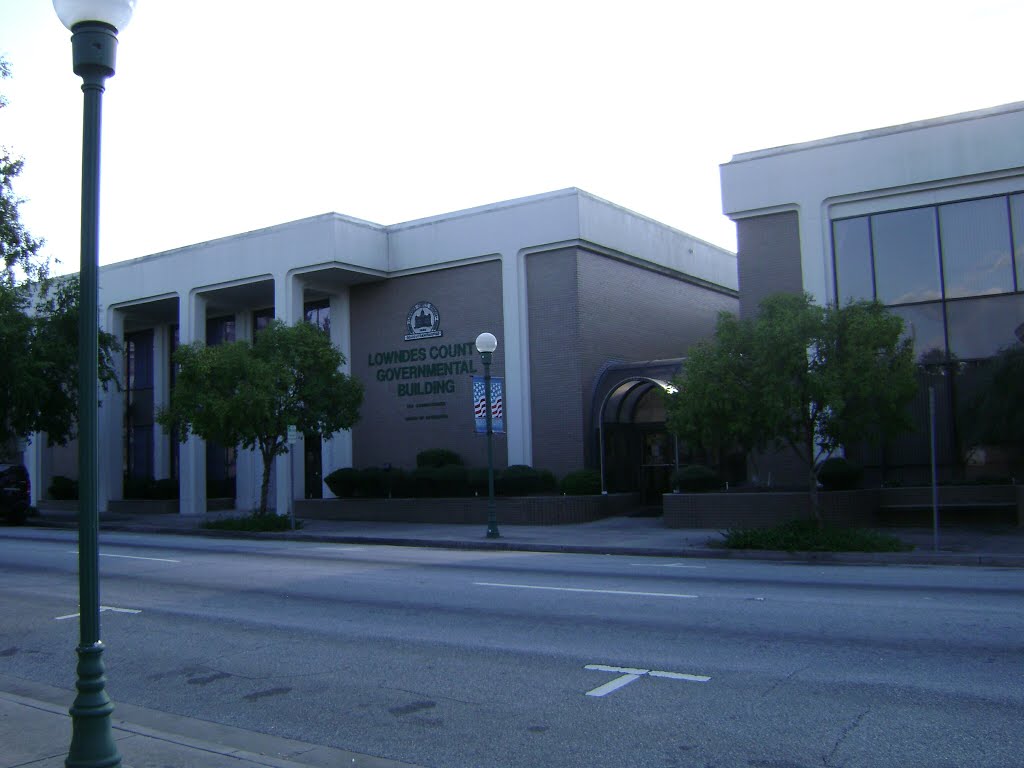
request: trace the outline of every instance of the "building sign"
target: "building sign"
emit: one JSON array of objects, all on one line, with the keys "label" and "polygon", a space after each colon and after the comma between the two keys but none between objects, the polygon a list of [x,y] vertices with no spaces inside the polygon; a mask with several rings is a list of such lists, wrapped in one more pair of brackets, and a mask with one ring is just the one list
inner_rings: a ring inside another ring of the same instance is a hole
[{"label": "building sign", "polygon": [[404,337],[404,341],[414,341],[424,339],[441,337],[443,334],[439,327],[440,317],[437,308],[430,301],[423,301],[415,304],[408,313],[406,322],[407,333]]},{"label": "building sign", "polygon": [[[475,427],[475,433],[487,433],[487,423],[486,390],[485,377],[479,376],[473,376],[473,403]],[[493,433],[504,433],[503,378],[491,376],[490,380],[491,390],[490,396],[491,402],[491,425]]]},{"label": "building sign", "polygon": [[369,353],[368,364],[376,381],[383,383],[396,382],[398,397],[455,393],[456,377],[475,374],[475,342],[438,344],[427,347],[410,348]]}]

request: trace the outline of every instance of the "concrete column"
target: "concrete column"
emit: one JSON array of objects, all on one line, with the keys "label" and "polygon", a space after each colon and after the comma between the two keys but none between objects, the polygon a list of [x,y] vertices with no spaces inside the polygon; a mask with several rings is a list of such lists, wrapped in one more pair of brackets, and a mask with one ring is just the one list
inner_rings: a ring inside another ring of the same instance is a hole
[{"label": "concrete column", "polygon": [[[107,511],[109,499],[123,499],[125,394],[116,385],[112,384],[105,390],[99,387],[98,436],[99,461],[97,509],[101,512]],[[124,317],[122,312],[116,309],[107,309],[103,329],[123,343],[124,337]],[[117,378],[123,388],[125,382],[124,355],[115,355],[113,362]]]},{"label": "concrete column", "polygon": [[[345,354],[346,360],[341,370],[347,374],[351,374],[351,310],[350,291],[346,288],[341,292],[330,297],[330,336],[332,344]],[[352,434],[349,429],[334,434],[323,441],[323,457],[322,476],[325,477],[335,469],[353,466],[353,447]],[[324,483],[323,488],[323,498],[335,497]]]},{"label": "concrete column", "polygon": [[532,419],[530,381],[528,311],[528,300],[525,275],[525,255],[519,252],[502,255],[502,291],[504,338],[499,338],[499,353],[504,346],[504,366],[506,439],[509,465],[523,464],[532,466]]},{"label": "concrete column", "polygon": [[[206,446],[204,441],[194,435],[190,435],[186,442],[180,445],[179,464],[180,514],[194,516],[205,515],[207,503],[206,492]],[[179,297],[179,343],[183,345],[195,342],[205,343],[206,331],[206,299],[198,292],[190,292],[186,297]]]},{"label": "concrete column", "polygon": [[[303,497],[303,475],[301,442],[293,446],[290,452],[276,458],[274,472],[274,486],[271,496],[275,501],[275,509],[278,515],[289,514],[294,499]],[[299,277],[289,274],[275,274],[275,317],[288,324],[294,324],[303,320],[304,285]]]},{"label": "concrete column", "polygon": [[[260,485],[262,474],[262,461],[257,450],[238,448],[236,455],[236,487],[235,508],[240,511],[252,512],[258,509]],[[251,344],[253,340],[253,311],[243,310],[235,314],[235,341],[243,341]]]},{"label": "concrete column", "polygon": [[46,452],[45,448],[47,439],[45,433],[34,433],[30,436],[28,444],[23,448],[23,462],[29,474],[30,484],[30,503],[34,506],[38,506],[39,500],[45,496],[45,492],[49,479],[45,470],[46,460]]},{"label": "concrete column", "polygon": [[155,420],[156,413],[170,405],[170,378],[171,368],[169,359],[171,352],[172,340],[169,327],[165,324],[153,328],[153,392],[154,414],[153,443],[153,474],[155,479],[169,478],[171,473],[171,457],[173,449],[169,436]]}]

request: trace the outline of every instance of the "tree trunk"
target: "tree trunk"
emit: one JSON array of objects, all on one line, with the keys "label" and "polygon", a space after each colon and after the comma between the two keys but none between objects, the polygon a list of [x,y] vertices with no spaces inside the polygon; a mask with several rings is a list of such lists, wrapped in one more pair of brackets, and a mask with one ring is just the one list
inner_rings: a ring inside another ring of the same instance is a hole
[{"label": "tree trunk", "polygon": [[260,504],[257,515],[262,516],[268,514],[267,505],[270,479],[273,456],[262,450],[261,452],[263,463],[263,469],[260,496]]},{"label": "tree trunk", "polygon": [[808,469],[809,497],[811,509],[819,528],[823,527],[823,519],[820,505],[818,485],[815,463],[815,446],[814,433],[813,429],[809,429],[806,438],[806,442]]}]

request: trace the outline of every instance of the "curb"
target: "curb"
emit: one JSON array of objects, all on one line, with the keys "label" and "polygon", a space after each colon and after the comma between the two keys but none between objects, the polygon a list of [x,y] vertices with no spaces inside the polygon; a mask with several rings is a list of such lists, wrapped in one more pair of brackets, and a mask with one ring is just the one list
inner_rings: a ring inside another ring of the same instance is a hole
[{"label": "curb", "polygon": [[[925,565],[1024,568],[1024,554],[932,552],[924,551],[905,553],[831,552],[790,552],[759,550],[738,550],[694,547],[608,546],[573,544],[551,544],[502,540],[441,539],[292,532],[257,532],[213,530],[164,526],[149,526],[101,520],[99,528],[103,531],[193,536],[226,539],[299,541],[485,551],[514,551],[548,553],[631,556],[636,557],[693,558],[857,565]],[[77,523],[69,521],[45,520],[30,520],[26,527],[77,530]]]}]

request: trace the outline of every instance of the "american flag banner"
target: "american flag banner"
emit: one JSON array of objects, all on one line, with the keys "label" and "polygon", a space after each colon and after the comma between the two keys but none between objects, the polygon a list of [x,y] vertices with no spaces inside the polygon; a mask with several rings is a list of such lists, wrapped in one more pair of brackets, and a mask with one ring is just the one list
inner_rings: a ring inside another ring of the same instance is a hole
[{"label": "american flag banner", "polygon": [[[473,405],[475,425],[475,432],[485,434],[487,430],[486,425],[486,398],[485,379],[481,376],[473,376]],[[491,377],[491,409],[492,433],[504,433],[503,377]]]}]

